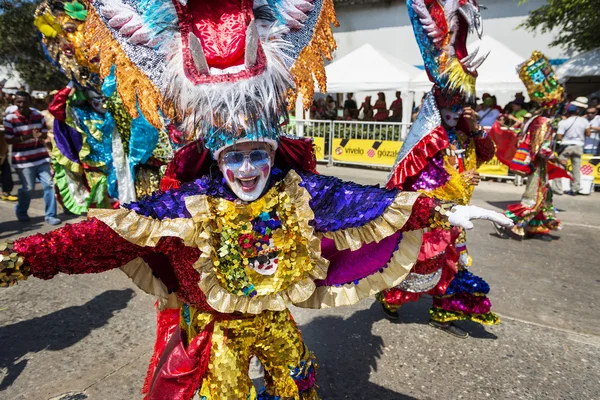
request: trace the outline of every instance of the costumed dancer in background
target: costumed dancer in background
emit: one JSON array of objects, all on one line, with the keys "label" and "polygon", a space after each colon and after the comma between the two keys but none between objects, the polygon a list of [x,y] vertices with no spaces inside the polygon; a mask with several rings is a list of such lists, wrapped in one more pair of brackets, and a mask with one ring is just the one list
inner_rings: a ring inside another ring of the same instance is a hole
[{"label": "costumed dancer in background", "polygon": [[552,149],[552,140],[554,131],[551,124],[555,109],[562,100],[564,91],[555,76],[551,64],[542,53],[535,51],[529,59],[518,67],[520,77],[527,88],[530,99],[540,107],[532,118],[526,122],[520,135],[515,138],[505,138],[514,134],[502,131],[499,126],[493,126],[491,133],[498,146],[498,159],[509,166],[512,171],[528,178],[523,196],[520,202],[508,206],[505,215],[514,221],[515,225],[510,231],[501,226],[494,224],[500,238],[508,238],[511,231],[519,240],[527,237],[538,238],[545,241],[552,241],[550,231],[562,229],[560,222],[556,217],[549,180],[564,177],[571,178],[561,166],[554,163],[556,159]]},{"label": "costumed dancer in background", "polygon": [[46,1],[37,8],[34,23],[40,33],[42,46],[49,60],[72,81],[68,86],[57,93],[49,107],[49,111],[55,117],[52,160],[57,191],[62,204],[69,212],[80,215],[92,207],[104,208],[118,205],[117,201],[130,202],[159,188],[159,168],[172,158],[171,143],[165,130],[153,127],[143,117],[133,120],[123,106],[116,90],[114,76],[109,75],[103,80],[99,74],[98,58],[88,56],[89,44],[84,41],[85,22],[88,15],[87,5],[76,0],[69,2]]},{"label": "costumed dancer in background", "polygon": [[[1,245],[0,276],[3,287],[32,275],[47,280],[59,273],[94,273],[120,267],[142,289],[161,298],[164,308],[176,310],[180,318],[169,341],[161,350],[147,389],[147,399],[288,399],[319,399],[315,389],[316,359],[304,344],[287,305],[315,308],[325,308],[351,304],[402,282],[416,261],[423,243],[423,228],[458,226],[469,229],[474,216],[512,225],[506,217],[490,211],[433,199],[418,193],[364,186],[313,173],[316,165],[311,140],[281,137],[280,119],[286,117],[286,95],[303,92],[307,106],[312,100],[313,72],[324,90],[323,55],[330,56],[334,46],[330,25],[336,21],[332,0],[253,4],[239,1],[150,3],[97,0],[90,6],[86,32],[99,51],[102,74],[114,72],[119,93],[130,113],[139,112],[159,127],[159,111],[176,119],[189,132],[202,138],[181,149],[167,169],[166,189],[116,210],[91,209],[87,221]],[[248,375],[249,360],[254,354],[265,368],[266,387],[257,394]],[[211,39],[231,46],[209,46]],[[133,37],[131,23],[143,37]],[[159,17],[159,31],[152,30]],[[143,102],[136,102],[136,90]],[[212,24],[199,23],[210,18]]]},{"label": "costumed dancer in background", "polygon": [[[465,205],[469,204],[474,188],[479,182],[478,165],[493,158],[495,149],[491,139],[478,123],[476,114],[470,106],[475,100],[476,69],[483,63],[487,55],[477,58],[477,50],[469,55],[466,45],[468,33],[474,30],[481,39],[482,31],[479,7],[475,1],[450,0],[441,2],[429,0],[408,0],[407,5],[417,41],[423,57],[427,73],[434,84],[432,91],[427,94],[422,107],[404,142],[386,187],[422,191],[431,197]],[[388,319],[398,319],[397,309],[404,303],[417,300],[426,292],[434,296],[433,306],[430,310],[430,325],[465,339],[469,335],[451,322],[466,319],[489,325],[500,323],[498,317],[490,311],[491,305],[487,295],[490,287],[484,280],[470,272],[471,260],[467,250],[465,230],[457,229],[453,231],[455,244],[439,255],[436,246],[424,246],[422,255],[409,276],[402,284],[377,296]],[[432,251],[435,257],[426,257]],[[431,270],[441,266],[435,273]]]}]

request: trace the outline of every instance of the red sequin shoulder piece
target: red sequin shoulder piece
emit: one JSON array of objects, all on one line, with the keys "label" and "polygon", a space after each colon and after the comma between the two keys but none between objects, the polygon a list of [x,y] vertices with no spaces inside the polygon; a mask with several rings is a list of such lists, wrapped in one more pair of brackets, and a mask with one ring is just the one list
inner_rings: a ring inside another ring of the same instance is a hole
[{"label": "red sequin shoulder piece", "polygon": [[413,205],[411,214],[409,218],[402,228],[401,231],[409,231],[421,229],[425,228],[431,225],[430,218],[431,218],[433,209],[436,207],[437,203],[435,199],[424,196],[420,196]]},{"label": "red sequin shoulder piece", "polygon": [[63,227],[46,234],[38,234],[16,240],[14,244],[14,249],[23,256],[30,269],[32,275],[42,279],[49,279],[60,272],[68,274],[94,273],[101,272],[120,267],[130,261],[147,253],[146,249],[128,242],[99,220],[92,218],[92,219],[74,224],[67,224]]}]

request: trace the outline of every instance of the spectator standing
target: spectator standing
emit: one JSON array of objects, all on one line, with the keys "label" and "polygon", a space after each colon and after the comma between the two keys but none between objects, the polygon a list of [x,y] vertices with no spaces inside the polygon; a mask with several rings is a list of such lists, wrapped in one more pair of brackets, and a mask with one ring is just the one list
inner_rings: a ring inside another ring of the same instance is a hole
[{"label": "spectator standing", "polygon": [[493,108],[493,102],[494,104],[493,97],[489,96],[483,100],[483,106],[482,110],[478,113],[480,121],[479,122],[480,125],[486,127],[491,127],[494,123],[500,114],[500,113],[497,109]]},{"label": "spectator standing", "polygon": [[363,120],[366,121],[372,121],[373,119],[373,108],[371,104],[371,96],[366,96],[364,101],[361,105],[360,109],[358,110],[360,114],[361,109],[363,112]]},{"label": "spectator standing", "polygon": [[45,204],[45,221],[51,225],[56,225],[61,222],[56,216],[57,207],[50,167],[50,158],[44,143],[48,130],[44,119],[41,113],[30,108],[31,98],[28,92],[18,91],[15,97],[15,105],[17,109],[4,118],[5,135],[7,143],[12,145],[12,164],[20,178],[22,186],[18,193],[18,201],[15,209],[18,220],[24,222],[29,221],[28,211],[36,178],[41,181],[43,189],[43,196]]},{"label": "spectator standing", "polygon": [[[0,128],[0,183],[2,191],[0,195],[0,200],[11,201],[16,201],[17,197],[11,194],[14,186],[9,158],[9,147],[5,140],[4,133],[4,128],[2,125]],[[4,80],[0,81],[0,109],[3,110],[7,107],[5,96],[2,90],[7,79]]]},{"label": "spectator standing", "polygon": [[560,142],[559,151],[559,161],[565,166],[568,160],[571,161],[574,181],[571,184],[571,189],[567,194],[576,196],[580,189],[580,176],[581,158],[586,137],[590,136],[590,131],[589,122],[586,118],[579,116],[582,110],[587,107],[587,99],[578,98],[567,107],[566,118],[558,123],[557,136],[557,142]]},{"label": "spectator standing", "polygon": [[327,95],[325,105],[325,111],[324,115],[325,119],[332,120],[338,119],[337,118],[337,104],[331,95]]},{"label": "spectator standing", "polygon": [[376,121],[386,121],[389,115],[389,112],[386,103],[385,94],[382,92],[377,93],[378,98],[373,107],[376,111],[376,112],[373,119]]},{"label": "spectator standing", "polygon": [[522,124],[524,117],[527,113],[527,110],[524,109],[524,100],[517,97],[511,104],[511,114],[508,115],[508,119],[509,119],[515,124]]},{"label": "spectator standing", "polygon": [[591,154],[595,155],[598,153],[598,149],[600,142],[600,116],[598,115],[598,111],[596,107],[588,107],[586,114],[586,118],[589,122],[590,132],[590,136],[585,138],[584,150],[584,154]]},{"label": "spectator standing", "polygon": [[358,113],[359,115],[358,107],[356,102],[353,98],[353,93],[347,93],[343,108],[344,110],[344,115],[345,117],[349,117],[352,119],[358,119]]},{"label": "spectator standing", "polygon": [[392,103],[390,107],[390,111],[392,112],[392,116],[390,117],[390,121],[395,122],[402,122],[402,117],[403,105],[401,97],[401,93],[402,92],[398,91],[395,93],[396,98]]}]

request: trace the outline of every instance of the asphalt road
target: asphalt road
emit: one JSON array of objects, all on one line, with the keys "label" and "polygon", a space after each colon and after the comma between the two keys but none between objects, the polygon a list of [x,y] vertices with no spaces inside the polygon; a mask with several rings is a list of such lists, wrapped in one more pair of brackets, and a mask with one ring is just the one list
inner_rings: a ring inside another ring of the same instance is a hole
[{"label": "asphalt road", "polygon": [[[320,366],[318,373],[319,394],[325,399],[594,399],[600,398],[600,318],[598,290],[600,285],[600,192],[584,197],[557,197],[555,202],[565,226],[553,242],[503,240],[495,237],[490,223],[476,222],[476,229],[469,234],[470,249],[474,259],[473,271],[490,282],[493,309],[502,316],[503,324],[485,328],[466,322],[461,325],[472,334],[468,340],[457,339],[427,325],[430,298],[401,308],[401,321],[393,323],[383,319],[379,305],[368,299],[354,306],[320,311],[293,308],[293,313],[309,346],[317,355]],[[153,298],[141,292],[119,270],[97,275],[73,276],[60,275],[50,281],[31,279],[12,288],[0,290],[0,399],[138,399],[152,345],[155,326]],[[35,199],[30,213],[34,220],[28,224],[15,223],[11,204],[0,201],[0,241],[52,229],[43,223],[43,201]],[[474,204],[499,209],[519,199],[523,189],[508,183],[483,182],[475,192]],[[382,183],[387,173],[345,168],[324,168],[321,172],[364,183]]]}]

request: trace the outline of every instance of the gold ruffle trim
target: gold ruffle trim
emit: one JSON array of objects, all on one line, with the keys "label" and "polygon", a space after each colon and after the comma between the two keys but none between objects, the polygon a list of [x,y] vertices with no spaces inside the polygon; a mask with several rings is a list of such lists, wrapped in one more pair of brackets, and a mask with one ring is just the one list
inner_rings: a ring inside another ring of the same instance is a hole
[{"label": "gold ruffle trim", "polygon": [[309,44],[302,49],[290,71],[294,78],[295,84],[295,89],[290,89],[288,95],[290,108],[294,106],[298,92],[303,95],[303,105],[305,109],[310,108],[313,100],[315,84],[315,79],[318,84],[321,92],[326,93],[326,76],[323,57],[331,61],[336,45],[332,30],[332,23],[335,27],[339,26],[334,9],[333,0],[324,0],[322,6],[320,14],[313,30],[314,34]]},{"label": "gold ruffle trim", "polygon": [[346,284],[342,286],[324,286],[318,287],[309,299],[300,303],[294,303],[298,307],[318,309],[352,305],[365,298],[370,297],[383,290],[397,286],[403,281],[410,271],[415,263],[419,254],[422,242],[422,230],[403,232],[403,237],[399,247],[393,254],[391,259],[382,272],[378,272],[362,279],[357,284],[353,283]]},{"label": "gold ruffle trim", "polygon": [[222,313],[228,313],[239,312],[253,314],[258,314],[266,310],[279,311],[286,309],[289,303],[297,303],[307,300],[313,293],[316,287],[313,280],[326,278],[329,261],[321,257],[321,243],[319,238],[315,236],[313,228],[309,225],[309,221],[313,219],[314,215],[309,205],[310,196],[306,190],[299,186],[301,179],[295,171],[290,171],[284,179],[285,188],[295,206],[299,227],[303,237],[310,238],[307,246],[310,258],[315,264],[312,270],[308,271],[308,276],[292,284],[286,289],[280,292],[261,296],[250,297],[234,295],[222,287],[215,272],[212,257],[213,249],[209,232],[212,228],[208,225],[212,214],[206,196],[191,196],[186,198],[186,207],[193,216],[195,222],[201,224],[197,238],[196,244],[202,253],[194,267],[202,274],[198,285],[205,295],[209,306]]},{"label": "gold ruffle trim", "polygon": [[[450,176],[450,179],[443,185],[433,190],[425,192],[426,195],[440,200],[449,201],[453,202],[459,205],[469,205],[475,187],[471,185],[469,180],[458,171],[448,160],[448,156],[444,156],[444,167]],[[464,171],[474,170],[478,168],[475,144],[473,140],[469,139],[461,132],[459,132],[460,138],[463,143],[467,140],[469,140],[464,157]]]},{"label": "gold ruffle trim", "polygon": [[120,268],[141,290],[151,295],[153,295],[166,300],[169,295],[167,287],[160,279],[153,275],[152,271],[148,264],[140,256],[121,267]]},{"label": "gold ruffle trim", "polygon": [[[124,52],[119,43],[113,36],[93,7],[89,7],[85,30],[85,39],[90,49],[89,53],[91,58],[98,56],[100,60],[100,74],[105,79],[110,73],[112,66],[116,66],[117,89],[125,107],[133,118],[137,118],[139,114],[137,108],[137,98],[143,99],[139,103],[140,108],[148,121],[159,130],[163,126],[158,110],[162,103],[162,97],[158,89],[143,72],[139,70]],[[172,118],[173,114],[171,109],[164,107],[160,107],[167,118]]]},{"label": "gold ruffle trim", "polygon": [[192,246],[196,242],[195,228],[192,219],[188,218],[182,218],[159,220],[139,215],[133,211],[125,209],[112,210],[102,209],[92,209],[88,211],[88,217],[94,217],[103,222],[122,237],[130,242],[140,246],[147,246],[154,247],[162,237],[177,237],[182,239],[187,246]]},{"label": "gold ruffle trim", "polygon": [[339,250],[357,250],[365,244],[373,242],[378,242],[388,237],[401,230],[411,214],[413,205],[417,199],[422,194],[411,192],[400,192],[389,207],[380,216],[361,227],[344,229],[333,232],[328,232],[321,235],[335,241],[336,248]]}]

